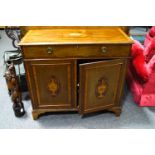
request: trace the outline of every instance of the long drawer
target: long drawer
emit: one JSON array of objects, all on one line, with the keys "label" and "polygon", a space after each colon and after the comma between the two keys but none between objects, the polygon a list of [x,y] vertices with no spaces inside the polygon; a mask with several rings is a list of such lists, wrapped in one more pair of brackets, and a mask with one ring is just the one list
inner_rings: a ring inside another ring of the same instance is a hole
[{"label": "long drawer", "polygon": [[23,49],[24,58],[27,59],[46,58],[62,58],[66,57],[71,58],[80,58],[85,57],[83,58],[92,57],[101,57],[105,58],[116,57],[128,57],[130,52],[130,45],[126,44],[104,44],[106,45],[99,44],[87,45],[84,44],[80,45],[50,45],[30,46],[24,46]]}]

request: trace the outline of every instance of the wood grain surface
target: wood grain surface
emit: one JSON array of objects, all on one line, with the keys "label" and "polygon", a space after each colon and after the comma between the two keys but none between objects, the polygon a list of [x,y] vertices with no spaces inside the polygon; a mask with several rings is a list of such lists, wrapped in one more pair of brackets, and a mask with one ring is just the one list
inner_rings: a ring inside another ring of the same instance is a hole
[{"label": "wood grain surface", "polygon": [[47,45],[74,44],[113,44],[119,44],[117,43],[124,44],[131,44],[132,42],[132,40],[119,28],[105,27],[99,28],[85,29],[81,27],[81,28],[72,29],[68,28],[68,29],[63,28],[59,29],[53,29],[33,30],[29,30],[23,38],[19,44],[20,45]]}]

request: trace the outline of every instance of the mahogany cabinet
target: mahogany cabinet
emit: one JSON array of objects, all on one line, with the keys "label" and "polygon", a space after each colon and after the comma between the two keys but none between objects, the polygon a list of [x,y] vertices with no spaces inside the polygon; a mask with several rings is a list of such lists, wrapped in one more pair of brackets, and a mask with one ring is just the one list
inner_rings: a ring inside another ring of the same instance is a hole
[{"label": "mahogany cabinet", "polygon": [[120,29],[111,27],[93,28],[86,29],[82,27],[75,29],[65,28],[63,29],[29,30],[20,42],[22,48],[27,79],[32,102],[33,110],[32,114],[34,119],[37,119],[39,115],[48,112],[71,111],[78,111],[81,115],[104,110],[113,111],[118,117],[121,112],[121,98],[123,90],[126,68],[132,42],[128,36]]}]

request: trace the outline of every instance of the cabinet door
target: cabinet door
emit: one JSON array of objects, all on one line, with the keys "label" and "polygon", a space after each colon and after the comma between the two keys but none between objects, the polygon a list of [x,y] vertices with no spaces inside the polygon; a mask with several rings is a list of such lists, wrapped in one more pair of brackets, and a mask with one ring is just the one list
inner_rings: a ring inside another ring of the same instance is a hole
[{"label": "cabinet door", "polygon": [[76,108],[76,61],[70,60],[35,60],[33,61],[27,61],[25,62],[27,71],[27,75],[30,91],[34,109],[39,109],[37,108],[45,109],[62,110],[67,110]]},{"label": "cabinet door", "polygon": [[110,108],[116,108],[116,109],[120,107],[120,101],[123,85],[124,78],[125,76],[126,64],[126,60],[108,60],[106,61],[102,61],[94,62],[90,63],[80,64],[80,95],[79,106],[79,110],[81,114],[85,114],[102,110],[106,109],[108,110],[115,111],[115,110]]}]

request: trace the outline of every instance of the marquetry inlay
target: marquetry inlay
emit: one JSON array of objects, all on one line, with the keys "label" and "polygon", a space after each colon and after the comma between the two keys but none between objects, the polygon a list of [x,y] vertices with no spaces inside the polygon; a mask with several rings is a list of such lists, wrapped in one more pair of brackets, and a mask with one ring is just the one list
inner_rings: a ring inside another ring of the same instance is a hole
[{"label": "marquetry inlay", "polygon": [[51,93],[52,97],[56,97],[54,96],[58,95],[60,88],[60,83],[58,79],[57,80],[55,76],[52,76],[48,85],[48,89]]},{"label": "marquetry inlay", "polygon": [[97,83],[95,93],[97,98],[103,98],[105,95],[107,91],[108,85],[107,80],[103,77],[99,79]]}]

